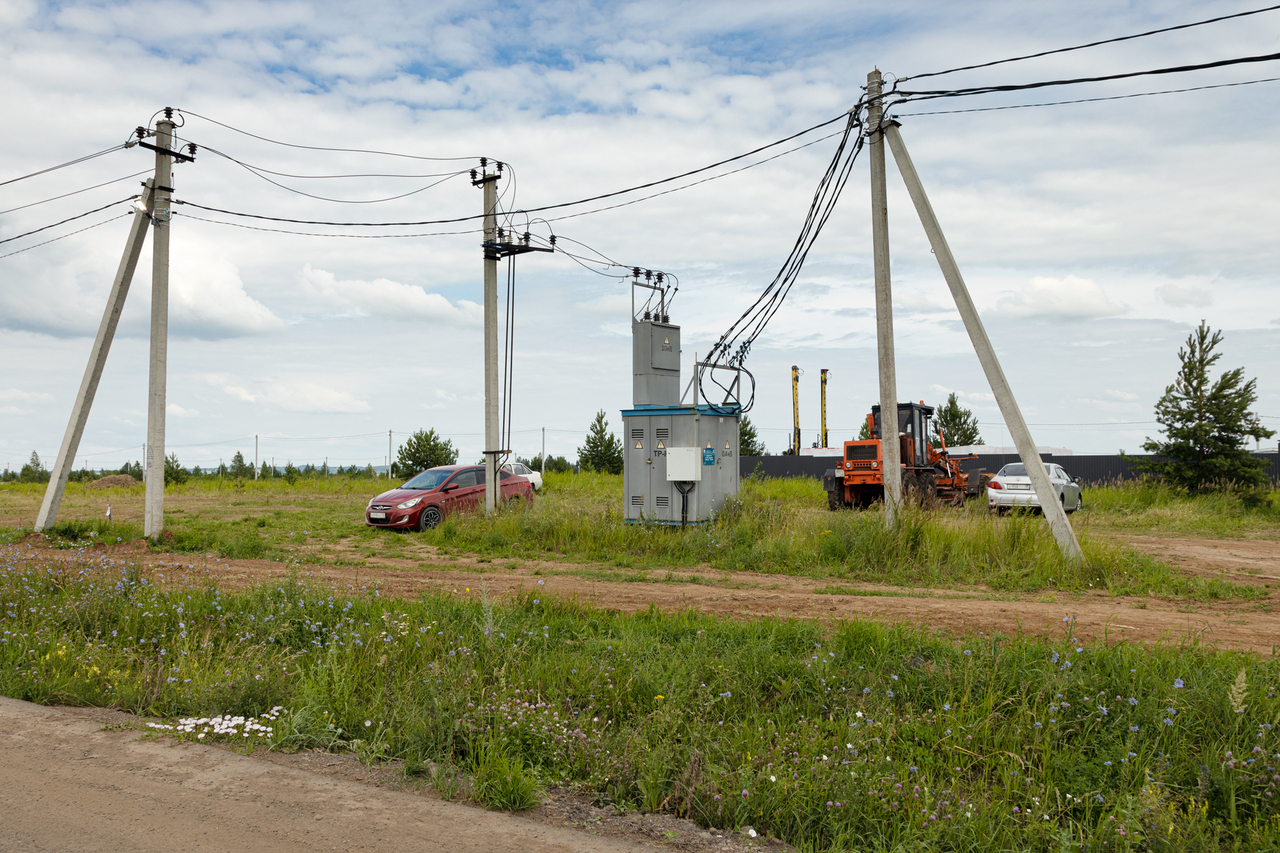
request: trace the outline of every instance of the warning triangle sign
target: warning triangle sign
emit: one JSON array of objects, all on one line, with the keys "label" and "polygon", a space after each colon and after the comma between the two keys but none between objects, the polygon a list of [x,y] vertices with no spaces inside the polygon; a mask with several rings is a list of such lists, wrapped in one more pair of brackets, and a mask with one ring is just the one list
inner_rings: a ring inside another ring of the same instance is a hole
[{"label": "warning triangle sign", "polygon": [[665,449],[665,445],[663,441],[659,440],[657,445],[657,449]]},{"label": "warning triangle sign", "polygon": [[643,445],[642,441],[637,441],[635,445],[635,449],[643,449]]}]

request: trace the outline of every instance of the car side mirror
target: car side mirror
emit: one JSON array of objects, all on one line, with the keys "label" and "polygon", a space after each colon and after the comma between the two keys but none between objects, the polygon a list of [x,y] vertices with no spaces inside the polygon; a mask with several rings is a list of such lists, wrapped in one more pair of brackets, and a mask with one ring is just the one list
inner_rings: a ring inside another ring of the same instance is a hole
[{"label": "car side mirror", "polygon": [[442,492],[447,493],[453,491],[459,487],[455,484],[447,484],[442,490]]}]

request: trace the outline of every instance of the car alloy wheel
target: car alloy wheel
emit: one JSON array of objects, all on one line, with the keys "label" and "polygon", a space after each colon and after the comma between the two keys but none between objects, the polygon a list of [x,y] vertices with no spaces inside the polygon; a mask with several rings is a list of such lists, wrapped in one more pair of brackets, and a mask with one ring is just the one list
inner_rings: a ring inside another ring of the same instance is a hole
[{"label": "car alloy wheel", "polygon": [[442,520],[442,514],[439,507],[432,505],[423,509],[419,521],[419,528],[422,530],[434,529],[439,525]]}]

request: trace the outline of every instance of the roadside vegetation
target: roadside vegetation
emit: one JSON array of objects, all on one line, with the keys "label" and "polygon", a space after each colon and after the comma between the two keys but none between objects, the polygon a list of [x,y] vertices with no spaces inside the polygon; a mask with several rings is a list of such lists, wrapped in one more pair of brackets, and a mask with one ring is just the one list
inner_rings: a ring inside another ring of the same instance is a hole
[{"label": "roadside vegetation", "polygon": [[[208,480],[170,488],[164,536],[153,546],[167,551],[304,563],[358,563],[369,558],[412,558],[424,545],[446,554],[469,553],[488,558],[540,559],[599,564],[629,570],[710,567],[715,570],[781,574],[916,587],[984,586],[1006,592],[1106,590],[1112,592],[1205,600],[1261,596],[1260,588],[1187,575],[1117,543],[1113,534],[1151,531],[1219,535],[1274,535],[1280,531],[1280,501],[1233,492],[1186,494],[1150,481],[1086,490],[1086,512],[1073,517],[1088,560],[1077,567],[1064,562],[1040,517],[1032,515],[991,516],[978,501],[961,509],[907,510],[895,531],[886,530],[878,510],[829,513],[818,480],[749,478],[713,524],[685,529],[625,523],[619,506],[620,476],[547,472],[543,494],[532,505],[488,520],[477,513],[452,517],[434,531],[402,534],[363,526],[364,504],[386,484],[348,477],[317,477],[291,484],[283,480]],[[95,492],[73,483],[64,502],[63,520],[52,532],[65,548],[95,541],[114,542],[140,538],[140,488]],[[17,506],[34,515],[42,486],[16,484],[0,489],[0,512],[12,517]],[[86,508],[116,501],[115,522]],[[131,517],[118,511],[130,500],[137,506]]]},{"label": "roadside vegetation", "polygon": [[916,628],[771,620],[745,622],[688,613],[613,614],[557,598],[552,579],[532,593],[502,602],[437,594],[406,602],[360,591],[313,588],[293,577],[242,592],[223,592],[195,577],[144,577],[128,562],[0,544],[0,693],[27,700],[118,708],[162,718],[160,731],[194,741],[226,740],[243,750],[315,748],[355,752],[368,762],[399,759],[406,773],[423,775],[447,798],[466,794],[491,807],[517,809],[532,806],[542,785],[566,786],[622,808],[676,814],[719,828],[751,827],[809,850],[1254,851],[1280,846],[1279,662],[1185,645],[1152,648],[1077,642],[1068,613],[1057,637],[945,636]]}]

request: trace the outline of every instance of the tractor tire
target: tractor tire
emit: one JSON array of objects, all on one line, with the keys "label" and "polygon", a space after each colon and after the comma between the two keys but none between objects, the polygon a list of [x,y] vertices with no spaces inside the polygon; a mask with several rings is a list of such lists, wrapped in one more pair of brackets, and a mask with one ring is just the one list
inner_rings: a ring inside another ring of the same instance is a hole
[{"label": "tractor tire", "polygon": [[914,473],[910,471],[904,471],[902,481],[901,500],[904,505],[918,503],[920,496],[920,486],[919,481]]},{"label": "tractor tire", "polygon": [[843,502],[836,491],[828,491],[828,506],[830,511],[837,511],[845,507],[844,506]]},{"label": "tractor tire", "polygon": [[920,503],[927,508],[931,508],[936,505],[938,497],[936,478],[935,472],[931,471],[921,471],[916,477],[918,484]]}]

